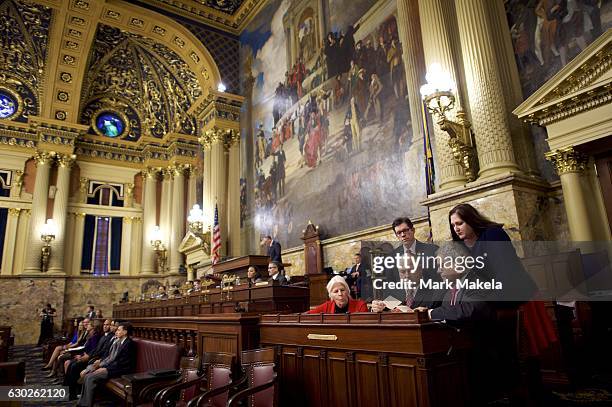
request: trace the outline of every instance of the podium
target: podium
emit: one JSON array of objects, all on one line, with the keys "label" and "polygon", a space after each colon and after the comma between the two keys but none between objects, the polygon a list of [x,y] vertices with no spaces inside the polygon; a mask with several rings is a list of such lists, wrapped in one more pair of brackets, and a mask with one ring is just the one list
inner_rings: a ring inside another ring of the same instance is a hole
[{"label": "podium", "polygon": [[280,406],[387,407],[391,406],[404,407],[465,406],[467,402],[467,389],[465,353],[469,343],[463,333],[443,324],[429,321],[425,313],[357,313],[351,314],[263,315],[259,324],[260,334],[260,347],[275,347],[279,356],[279,378]]}]

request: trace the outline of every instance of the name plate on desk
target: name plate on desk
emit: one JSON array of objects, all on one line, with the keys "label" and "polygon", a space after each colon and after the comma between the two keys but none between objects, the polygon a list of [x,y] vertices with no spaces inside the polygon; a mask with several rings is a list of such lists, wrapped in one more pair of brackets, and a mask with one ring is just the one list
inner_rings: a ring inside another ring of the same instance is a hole
[{"label": "name plate on desk", "polygon": [[307,337],[310,340],[318,340],[331,341],[335,341],[338,339],[336,335],[330,334],[308,334]]}]

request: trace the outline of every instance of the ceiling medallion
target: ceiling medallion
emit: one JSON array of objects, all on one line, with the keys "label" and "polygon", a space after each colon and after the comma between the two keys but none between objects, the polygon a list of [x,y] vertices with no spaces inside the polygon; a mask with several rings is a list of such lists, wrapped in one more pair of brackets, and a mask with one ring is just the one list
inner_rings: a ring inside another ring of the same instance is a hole
[{"label": "ceiling medallion", "polygon": [[99,109],[96,113],[93,113],[91,125],[96,134],[106,137],[117,138],[129,134],[130,128],[130,122],[128,118],[124,113],[107,107]]},{"label": "ceiling medallion", "polygon": [[19,94],[13,90],[9,88],[4,86],[0,86],[0,119],[12,120],[13,119],[19,117],[23,110],[23,101]]}]

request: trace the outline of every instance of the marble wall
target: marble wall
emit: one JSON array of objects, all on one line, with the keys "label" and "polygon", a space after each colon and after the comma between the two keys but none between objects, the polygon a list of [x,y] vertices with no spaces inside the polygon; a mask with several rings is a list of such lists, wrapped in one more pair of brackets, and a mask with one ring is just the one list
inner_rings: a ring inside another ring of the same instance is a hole
[{"label": "marble wall", "polygon": [[[331,267],[336,271],[341,271],[353,265],[353,255],[361,250],[362,242],[372,241],[389,242],[395,245],[399,244],[389,225],[382,227],[369,229],[357,234],[346,235],[339,238],[334,238],[322,240],[324,267]],[[283,262],[287,263],[291,263],[291,267],[287,267],[286,274],[290,276],[295,276],[304,275],[305,271],[303,247],[297,247],[283,252]],[[427,241],[429,234],[429,226],[426,219],[413,220],[416,231],[415,235],[418,240]]]},{"label": "marble wall", "polygon": [[[2,295],[0,295],[0,325],[10,325],[15,335],[15,345],[37,343],[40,331],[40,318],[37,313],[49,302],[56,310],[58,315],[62,315],[64,311],[66,281],[62,278],[37,278],[31,277],[17,278],[8,277],[0,279]],[[61,321],[58,317],[55,322],[56,328],[59,329]]]},{"label": "marble wall", "polygon": [[0,287],[2,291],[0,298],[0,325],[9,325],[13,327],[16,345],[37,343],[40,331],[40,320],[38,313],[46,303],[50,303],[56,310],[55,329],[56,334],[60,334],[63,320],[83,315],[88,304],[94,305],[96,309],[100,309],[105,317],[112,317],[112,305],[118,302],[126,290],[129,294],[130,299],[139,296],[141,292],[156,290],[158,285],[163,285],[175,283],[180,284],[184,281],[185,277],[153,277],[149,278],[127,277],[98,278],[90,277],[26,277],[0,277]]}]

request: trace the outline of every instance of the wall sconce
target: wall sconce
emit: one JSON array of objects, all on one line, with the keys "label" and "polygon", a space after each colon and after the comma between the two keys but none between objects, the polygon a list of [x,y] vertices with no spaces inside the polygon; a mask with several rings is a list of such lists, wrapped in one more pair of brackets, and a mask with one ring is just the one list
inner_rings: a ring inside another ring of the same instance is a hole
[{"label": "wall sconce", "polygon": [[190,213],[187,219],[189,231],[190,231],[201,240],[202,249],[206,254],[210,256],[210,225],[207,226],[205,232],[204,222],[205,224],[205,217],[204,213],[198,204],[195,204],[190,211]]},{"label": "wall sconce", "polygon": [[162,273],[166,271],[167,255],[167,251],[165,247],[162,242],[162,234],[159,226],[155,226],[151,234],[151,239],[150,243],[154,250],[157,259],[158,273]]},{"label": "wall sconce", "polygon": [[456,121],[449,120],[446,115],[455,105],[455,84],[447,72],[443,72],[439,64],[432,64],[426,75],[427,83],[421,87],[420,91],[428,111],[437,118],[437,123],[441,129],[449,134],[449,142],[455,161],[459,163],[464,170],[468,182],[474,181],[478,172],[476,154],[471,127],[471,123],[467,120],[465,112],[460,109],[457,110],[456,117]]},{"label": "wall sconce", "polygon": [[48,219],[42,228],[40,237],[44,244],[41,250],[41,262],[42,266],[41,268],[42,272],[46,272],[48,270],[50,255],[51,257],[51,242],[55,240],[56,234],[56,227],[55,223],[53,219]]}]

